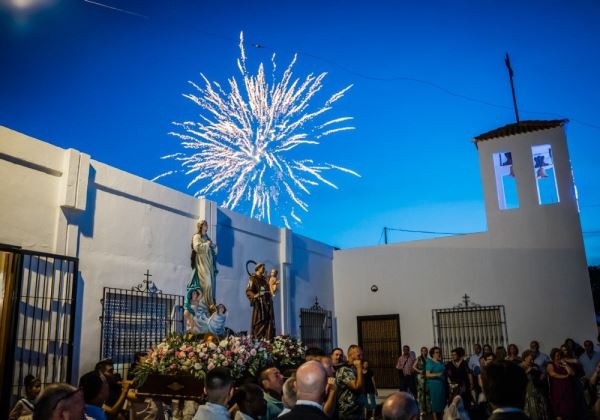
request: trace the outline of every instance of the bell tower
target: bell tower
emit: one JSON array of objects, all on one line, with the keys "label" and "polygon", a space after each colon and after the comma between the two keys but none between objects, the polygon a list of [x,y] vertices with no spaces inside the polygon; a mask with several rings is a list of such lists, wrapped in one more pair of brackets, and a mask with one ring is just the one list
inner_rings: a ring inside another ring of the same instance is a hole
[{"label": "bell tower", "polygon": [[574,184],[566,140],[565,127],[567,120],[546,120],[542,121],[523,121],[505,126],[480,135],[473,139],[479,154],[485,201],[487,222],[491,240],[501,247],[515,245],[537,248],[583,248],[576,191]]}]

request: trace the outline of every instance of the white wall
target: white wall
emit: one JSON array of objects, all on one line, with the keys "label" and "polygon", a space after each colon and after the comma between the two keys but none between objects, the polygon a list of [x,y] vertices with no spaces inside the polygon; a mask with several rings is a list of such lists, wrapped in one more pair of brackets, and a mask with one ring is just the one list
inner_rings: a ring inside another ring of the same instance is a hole
[{"label": "white wall", "polygon": [[[194,198],[95,161],[83,153],[59,148],[0,126],[0,242],[25,248],[79,257],[81,286],[76,354],[80,354],[79,371],[89,370],[99,357],[100,300],[104,286],[129,288],[140,283],[147,268],[163,292],[182,294],[189,277],[190,240],[198,217],[208,219],[210,235],[219,246],[216,298],[230,309],[228,326],[235,330],[249,330],[251,309],[245,295],[247,260],[255,260],[281,270],[281,292],[276,299],[277,331],[299,335],[299,308],[312,306],[316,295],[321,305],[336,312],[339,344],[344,347],[356,341],[356,316],[400,313],[402,341],[413,346],[433,343],[431,309],[454,306],[466,292],[480,305],[506,305],[509,340],[523,346],[532,338],[538,338],[546,349],[570,336],[578,340],[595,336],[594,314],[576,204],[570,193],[572,183],[563,128],[528,134],[527,138],[507,138],[479,143],[489,232],[467,236],[336,251],[321,243],[226,210],[209,201]],[[538,206],[530,161],[530,144],[552,143],[561,199],[560,205]],[[501,212],[497,209],[490,153],[508,149],[513,153],[514,169],[519,181],[520,209]],[[380,288],[376,294],[369,290],[373,283]]]},{"label": "white wall", "polygon": [[293,234],[293,264],[291,268],[293,279],[289,309],[291,314],[291,330],[293,334],[299,336],[300,332],[299,316],[301,308],[310,308],[315,302],[315,298],[318,298],[319,305],[325,309],[334,311],[333,270],[333,248],[303,236]]},{"label": "white wall", "polygon": [[[219,274],[216,295],[218,300],[224,302],[228,308],[234,308],[239,314],[227,324],[234,330],[249,330],[252,310],[245,294],[245,288],[247,283],[246,262],[250,260],[266,263],[267,269],[275,268],[279,270],[281,283],[280,291],[275,299],[277,332],[300,336],[299,317],[300,308],[312,306],[316,295],[324,308],[333,309],[333,287],[332,268],[333,248],[318,242],[293,233],[285,229],[280,229],[257,221],[226,209],[219,208],[217,214],[217,226]],[[250,263],[249,270],[253,269],[254,265]],[[282,318],[284,323],[282,330]]]},{"label": "white wall", "polygon": [[[413,347],[433,345],[432,309],[447,308],[459,304],[465,292],[480,305],[505,305],[509,340],[524,350],[532,339],[538,339],[544,349],[559,345],[567,336],[579,340],[596,338],[595,317],[576,203],[571,193],[572,182],[564,129],[555,129],[479,142],[479,151],[489,232],[471,235],[335,251],[333,270],[339,345],[345,347],[357,341],[356,317],[366,315],[400,314],[402,342]],[[542,207],[538,204],[531,154],[531,144],[552,144],[561,203]],[[499,211],[491,154],[498,151],[511,151],[519,188],[520,208],[512,210]],[[379,287],[377,294],[370,291],[372,283]]]},{"label": "white wall", "polygon": [[0,197],[0,221],[2,242],[20,245],[42,251],[50,251],[54,249],[56,236],[55,228],[60,208],[60,193],[64,183],[62,175],[64,170],[64,150],[51,145],[17,133],[0,126]]},{"label": "white wall", "polygon": [[190,275],[190,242],[198,218],[208,219],[210,236],[220,246],[217,259],[219,271],[215,293],[217,301],[225,303],[229,310],[227,326],[237,331],[250,329],[251,309],[244,292],[247,283],[246,262],[251,259],[282,271],[282,291],[276,299],[277,332],[282,333],[282,315],[286,333],[298,334],[299,305],[312,304],[311,296],[318,295],[320,300],[332,306],[332,247],[295,235],[290,231],[265,224],[222,208],[207,200],[192,197],[106,165],[72,149],[64,150],[0,126],[0,223],[0,242],[28,249],[78,257],[80,274],[78,317],[75,352],[79,359],[74,368],[74,377],[92,368],[99,358],[101,300],[104,287],[130,288],[140,283],[147,268],[152,273],[152,279],[163,292],[183,295]]}]

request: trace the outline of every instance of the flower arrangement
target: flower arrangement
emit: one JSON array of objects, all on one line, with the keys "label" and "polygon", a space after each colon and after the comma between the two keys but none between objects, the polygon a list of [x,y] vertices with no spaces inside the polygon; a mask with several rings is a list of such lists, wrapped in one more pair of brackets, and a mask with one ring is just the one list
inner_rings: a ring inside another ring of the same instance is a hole
[{"label": "flower arrangement", "polygon": [[304,348],[301,341],[287,336],[279,336],[274,338],[272,342],[261,340],[255,340],[248,336],[230,336],[220,339],[210,335],[204,338],[200,335],[186,334],[172,334],[149,351],[146,361],[135,369],[134,373],[137,384],[142,385],[150,374],[174,375],[189,375],[202,379],[208,371],[215,367],[222,366],[229,368],[233,377],[238,380],[247,373],[254,375],[262,368],[273,363],[288,366],[294,366],[300,364],[304,357]]},{"label": "flower arrangement", "polygon": [[304,361],[305,353],[305,348],[300,339],[299,339],[285,335],[274,337],[271,344],[272,346],[272,354],[274,359],[282,366],[298,366]]}]

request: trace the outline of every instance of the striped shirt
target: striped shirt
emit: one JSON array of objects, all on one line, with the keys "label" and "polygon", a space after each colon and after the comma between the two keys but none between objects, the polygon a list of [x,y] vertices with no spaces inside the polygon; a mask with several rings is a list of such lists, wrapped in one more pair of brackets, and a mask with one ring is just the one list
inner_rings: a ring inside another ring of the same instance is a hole
[{"label": "striped shirt", "polygon": [[403,354],[397,359],[396,369],[403,371],[404,375],[414,375],[413,365],[416,359],[415,353],[412,351],[407,355]]}]

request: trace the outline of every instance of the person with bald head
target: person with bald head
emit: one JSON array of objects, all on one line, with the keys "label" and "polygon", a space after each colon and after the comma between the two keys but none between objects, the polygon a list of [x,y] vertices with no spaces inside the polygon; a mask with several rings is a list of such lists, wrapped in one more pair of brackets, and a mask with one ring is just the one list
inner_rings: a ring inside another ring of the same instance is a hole
[{"label": "person with bald head", "polygon": [[322,404],[325,394],[327,382],[327,372],[320,362],[316,361],[310,361],[301,365],[296,372],[296,388],[297,398],[296,405],[292,408],[290,412],[279,417],[283,420],[300,420],[310,418],[315,420],[320,419],[325,420],[330,418],[323,412]]},{"label": "person with bald head", "polygon": [[384,420],[417,420],[419,417],[419,407],[413,396],[406,392],[395,392],[388,396],[388,397],[383,404],[382,409],[382,416]]}]

